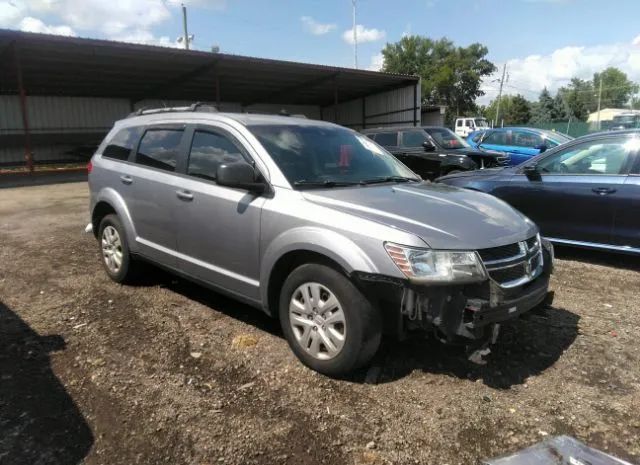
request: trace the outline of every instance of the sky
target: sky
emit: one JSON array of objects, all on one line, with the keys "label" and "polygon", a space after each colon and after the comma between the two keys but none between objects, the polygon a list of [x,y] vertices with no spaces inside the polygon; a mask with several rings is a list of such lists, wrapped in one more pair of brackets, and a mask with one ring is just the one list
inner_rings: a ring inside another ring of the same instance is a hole
[{"label": "sky", "polygon": [[[489,48],[488,58],[500,68],[506,61],[508,72],[504,93],[519,93],[533,101],[544,87],[554,91],[575,76],[588,79],[607,66],[616,66],[626,72],[633,81],[640,81],[640,0],[393,0],[357,0],[358,64],[360,68],[379,69],[382,64],[381,50],[386,43],[398,41],[405,34],[417,34],[435,38],[446,37],[462,47],[478,41]],[[206,50],[218,45],[220,52],[349,67],[354,67],[352,0],[183,0],[188,9],[189,33],[194,35],[193,48]],[[0,28],[180,47],[176,40],[182,33],[181,0],[0,0]],[[486,95],[477,101],[485,105],[497,95],[499,74],[486,78],[483,85]]]}]

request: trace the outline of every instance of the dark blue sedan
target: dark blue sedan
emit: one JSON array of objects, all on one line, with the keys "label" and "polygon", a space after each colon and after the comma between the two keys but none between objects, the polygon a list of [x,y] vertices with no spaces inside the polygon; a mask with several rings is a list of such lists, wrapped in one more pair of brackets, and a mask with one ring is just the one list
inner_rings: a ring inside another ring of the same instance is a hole
[{"label": "dark blue sedan", "polygon": [[467,141],[472,147],[484,150],[498,151],[510,154],[512,166],[518,165],[536,155],[572,140],[572,137],[558,132],[533,128],[508,127],[504,128],[487,129],[474,132],[468,136]]},{"label": "dark blue sedan", "polygon": [[518,166],[460,173],[439,178],[437,182],[485,192],[497,196],[518,209],[538,224],[543,235],[553,242],[582,247],[640,254],[640,130],[602,133],[581,137],[541,154]]}]

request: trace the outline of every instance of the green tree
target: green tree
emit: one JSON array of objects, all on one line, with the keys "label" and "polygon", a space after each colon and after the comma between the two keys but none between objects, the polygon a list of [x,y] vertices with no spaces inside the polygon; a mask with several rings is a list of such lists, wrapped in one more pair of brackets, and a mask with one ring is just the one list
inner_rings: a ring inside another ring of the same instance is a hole
[{"label": "green tree", "polygon": [[565,101],[569,116],[582,121],[586,121],[590,112],[594,111],[596,103],[594,95],[594,89],[591,81],[588,81],[577,78],[572,78],[569,84],[565,87],[560,88],[558,92]]},{"label": "green tree", "polygon": [[551,113],[552,117],[551,120],[555,122],[556,121],[564,121],[568,120],[570,115],[562,94],[559,91],[553,99],[553,108]]},{"label": "green tree", "polygon": [[524,125],[528,123],[531,118],[531,111],[530,102],[521,95],[512,96],[505,112],[505,121],[510,125]]},{"label": "green tree", "polygon": [[531,112],[531,122],[535,124],[551,122],[554,118],[555,107],[554,106],[554,100],[546,87],[541,92],[538,101],[535,105],[532,105]]},{"label": "green tree", "polygon": [[[531,103],[522,96],[523,95],[503,95],[500,100],[500,113],[499,120],[495,122],[496,126],[507,126],[528,124],[531,117]],[[498,102],[497,98],[490,102],[488,106],[484,108],[482,115],[490,121],[494,121],[496,117]]]},{"label": "green tree", "polygon": [[595,73],[593,77],[593,87],[596,92],[599,92],[600,80],[602,80],[601,108],[609,107],[612,108],[623,108],[628,106],[628,103],[632,95],[638,92],[638,86],[628,79],[627,75],[616,67],[609,67],[600,73]]},{"label": "green tree", "polygon": [[383,71],[421,76],[423,102],[431,104],[444,104],[448,106],[447,120],[450,121],[457,116],[474,113],[477,109],[475,99],[485,94],[480,88],[483,77],[490,75],[497,69],[486,57],[489,49],[477,42],[467,47],[456,47],[452,41],[445,38],[436,40],[416,35],[404,37],[396,43],[388,43],[382,51],[384,59]]}]

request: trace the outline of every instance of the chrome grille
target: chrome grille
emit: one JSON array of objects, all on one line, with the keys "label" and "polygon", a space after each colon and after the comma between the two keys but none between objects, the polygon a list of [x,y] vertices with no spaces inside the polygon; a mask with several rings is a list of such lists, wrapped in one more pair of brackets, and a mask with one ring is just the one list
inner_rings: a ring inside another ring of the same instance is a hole
[{"label": "chrome grille", "polygon": [[540,236],[536,235],[524,241],[499,247],[477,250],[491,279],[503,287],[514,287],[530,281],[536,278],[542,270],[543,264],[542,249],[539,237]]}]

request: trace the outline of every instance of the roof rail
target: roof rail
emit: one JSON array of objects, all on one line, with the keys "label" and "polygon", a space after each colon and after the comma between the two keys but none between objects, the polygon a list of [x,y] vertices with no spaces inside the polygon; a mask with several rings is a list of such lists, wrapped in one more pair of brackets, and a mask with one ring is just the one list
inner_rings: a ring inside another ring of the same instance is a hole
[{"label": "roof rail", "polygon": [[163,113],[178,112],[217,112],[218,110],[216,106],[208,104],[201,102],[196,102],[189,106],[179,107],[171,107],[153,108],[143,107],[129,114],[126,118],[144,115]]}]

